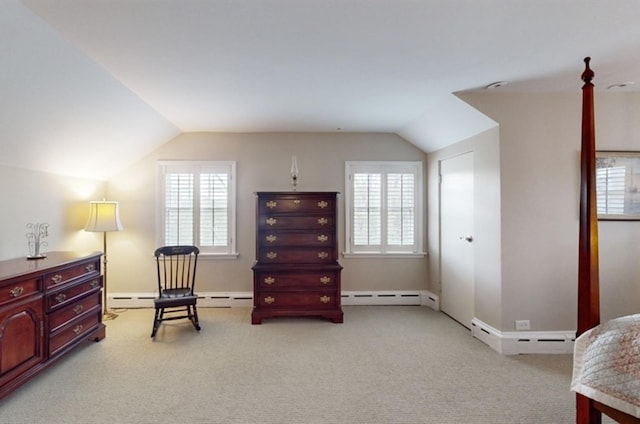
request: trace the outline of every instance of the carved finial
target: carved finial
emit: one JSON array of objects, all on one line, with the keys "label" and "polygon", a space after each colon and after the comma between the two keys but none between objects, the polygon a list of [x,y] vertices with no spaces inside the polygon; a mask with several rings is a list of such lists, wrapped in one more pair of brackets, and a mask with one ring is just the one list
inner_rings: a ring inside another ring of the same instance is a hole
[{"label": "carved finial", "polygon": [[594,72],[590,69],[589,65],[591,58],[586,56],[584,60],[585,64],[585,69],[581,76],[582,80],[586,83],[590,83],[594,76]]}]

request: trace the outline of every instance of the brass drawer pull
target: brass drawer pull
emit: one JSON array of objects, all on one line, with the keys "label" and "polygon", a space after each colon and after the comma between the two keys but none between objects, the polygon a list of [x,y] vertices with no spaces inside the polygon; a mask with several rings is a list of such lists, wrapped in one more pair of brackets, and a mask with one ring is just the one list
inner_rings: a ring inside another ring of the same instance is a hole
[{"label": "brass drawer pull", "polygon": [[325,201],[319,201],[317,204],[318,207],[323,209],[327,207],[328,205],[329,204]]},{"label": "brass drawer pull", "polygon": [[100,286],[100,282],[97,280],[93,280],[90,282],[90,286],[93,288],[99,287]]},{"label": "brass drawer pull", "polygon": [[61,282],[63,278],[62,275],[58,274],[55,275],[51,277],[51,281],[53,284],[57,284]]},{"label": "brass drawer pull", "polygon": [[79,315],[83,310],[83,305],[76,305],[73,309],[74,313],[77,315]]},{"label": "brass drawer pull", "polygon": [[88,272],[91,272],[95,270],[95,265],[93,264],[89,264],[85,266],[85,270]]},{"label": "brass drawer pull", "polygon": [[318,254],[318,258],[321,259],[327,259],[329,256],[330,255],[326,252],[319,252]]},{"label": "brass drawer pull", "polygon": [[269,304],[269,305],[274,303],[275,302],[275,298],[274,298],[270,296],[269,296],[264,299],[265,304],[266,303]]},{"label": "brass drawer pull", "polygon": [[266,254],[266,256],[267,258],[272,260],[276,258],[278,253],[274,252],[271,251]]},{"label": "brass drawer pull", "polygon": [[275,283],[275,278],[273,277],[265,277],[264,282],[265,284],[270,285]]},{"label": "brass drawer pull", "polygon": [[318,237],[317,235],[317,240],[322,243],[326,242],[327,240],[328,242],[328,236],[326,235],[319,235]]},{"label": "brass drawer pull", "polygon": [[320,301],[325,304],[330,302],[331,300],[332,299],[328,296],[322,296],[321,298],[320,296]]},{"label": "brass drawer pull", "polygon": [[277,240],[277,236],[276,236],[272,234],[266,236],[266,241],[270,243],[272,243]]},{"label": "brass drawer pull", "polygon": [[66,300],[66,295],[62,293],[59,293],[55,298],[58,303],[60,303]]},{"label": "brass drawer pull", "polygon": [[328,223],[328,219],[326,218],[318,218],[317,223],[320,225],[326,225]]},{"label": "brass drawer pull", "polygon": [[83,328],[83,325],[79,324],[73,329],[73,333],[77,336],[78,335],[82,332]]},{"label": "brass drawer pull", "polygon": [[331,278],[327,276],[323,276],[320,278],[320,282],[325,285],[331,283]]},{"label": "brass drawer pull", "polygon": [[268,208],[275,208],[277,206],[277,202],[275,201],[269,201],[265,203]]},{"label": "brass drawer pull", "polygon": [[301,202],[301,200],[300,199],[297,199],[293,200],[293,202],[295,205],[299,205]]},{"label": "brass drawer pull", "polygon": [[24,290],[25,289],[21,286],[16,286],[16,287],[10,290],[10,296],[14,298],[19,296],[23,294]]},{"label": "brass drawer pull", "polygon": [[267,218],[266,220],[266,224],[270,225],[271,226],[275,225],[277,222],[276,218]]}]

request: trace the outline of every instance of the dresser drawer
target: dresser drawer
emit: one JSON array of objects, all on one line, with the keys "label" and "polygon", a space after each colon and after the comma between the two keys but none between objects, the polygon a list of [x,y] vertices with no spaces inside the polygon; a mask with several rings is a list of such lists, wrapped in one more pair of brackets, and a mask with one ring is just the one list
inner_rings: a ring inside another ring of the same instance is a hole
[{"label": "dresser drawer", "polygon": [[335,217],[330,215],[312,216],[268,215],[260,215],[258,223],[259,230],[294,230],[298,229],[315,231],[319,230],[330,231],[335,231]]},{"label": "dresser drawer", "polygon": [[289,292],[271,292],[267,291],[258,293],[257,305],[266,308],[289,308],[293,306],[303,310],[306,308],[313,309],[329,309],[337,307],[340,303],[340,298],[332,292],[301,292],[297,293]]},{"label": "dresser drawer", "polygon": [[321,213],[327,211],[332,214],[335,209],[335,196],[328,196],[322,197],[317,195],[309,196],[291,194],[283,196],[266,196],[260,199],[258,210],[259,214],[282,213]]},{"label": "dresser drawer", "polygon": [[296,273],[264,272],[256,272],[256,283],[261,290],[270,290],[293,288],[317,288],[334,287],[338,281],[337,273],[331,272],[325,272],[320,271],[316,272]]},{"label": "dresser drawer", "polygon": [[81,264],[68,267],[69,268],[60,269],[56,271],[45,275],[45,286],[47,289],[54,288],[74,279],[81,277],[99,273],[100,267],[99,258],[97,258],[90,262],[85,262]]},{"label": "dresser drawer", "polygon": [[332,231],[310,231],[300,232],[264,231],[259,234],[259,242],[261,247],[294,245],[299,246],[334,246],[335,238]]},{"label": "dresser drawer", "polygon": [[20,280],[0,287],[0,306],[8,302],[27,297],[40,291],[39,278],[31,278],[33,279]]},{"label": "dresser drawer", "polygon": [[98,291],[74,303],[57,310],[49,315],[49,331],[53,332],[63,326],[68,322],[85,313],[89,313],[96,307],[101,308],[101,293]]},{"label": "dresser drawer", "polygon": [[286,247],[274,247],[272,248],[263,248],[259,250],[257,260],[264,264],[283,263],[314,264],[324,263],[331,264],[338,260],[335,256],[335,250],[333,247],[321,248],[308,248]]},{"label": "dresser drawer", "polygon": [[49,341],[49,353],[51,357],[76,340],[80,338],[84,337],[99,326],[101,322],[102,309],[98,307],[88,312],[79,316],[54,332],[52,332]]},{"label": "dresser drawer", "polygon": [[93,292],[99,292],[102,285],[102,276],[95,276],[97,277],[84,281],[83,281],[60,290],[46,294],[46,303],[47,311],[49,311],[60,308],[75,302],[78,299],[88,293]]}]

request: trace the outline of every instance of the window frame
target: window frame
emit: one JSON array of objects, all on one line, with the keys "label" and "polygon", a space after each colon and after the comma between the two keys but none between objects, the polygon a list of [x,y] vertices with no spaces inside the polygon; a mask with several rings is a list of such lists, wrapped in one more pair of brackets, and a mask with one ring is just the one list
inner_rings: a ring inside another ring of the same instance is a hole
[{"label": "window frame", "polygon": [[[424,200],[423,161],[345,161],[345,246],[344,257],[396,257],[424,257],[423,245],[424,211]],[[353,173],[382,173],[382,195],[384,199],[386,192],[387,175],[394,173],[411,173],[415,176],[414,197],[414,206],[415,213],[413,226],[414,226],[413,244],[409,247],[399,248],[387,244],[388,235],[386,229],[389,209],[385,199],[383,203],[381,221],[381,244],[367,247],[358,246],[353,243],[354,236],[353,231],[354,208]]]},{"label": "window frame", "polygon": [[[156,230],[156,242],[159,247],[166,244],[165,224],[166,220],[165,211],[166,202],[165,189],[166,175],[174,173],[185,173],[194,175],[194,181],[198,180],[198,176],[203,173],[226,173],[229,180],[227,198],[228,211],[227,234],[228,243],[225,247],[200,246],[199,222],[200,212],[200,196],[194,194],[193,219],[194,226],[193,230],[194,238],[193,243],[200,248],[200,258],[231,259],[238,257],[236,241],[237,237],[236,232],[236,161],[200,161],[178,160],[159,160],[157,164]],[[193,188],[195,194],[198,190],[199,182],[195,182]]]}]

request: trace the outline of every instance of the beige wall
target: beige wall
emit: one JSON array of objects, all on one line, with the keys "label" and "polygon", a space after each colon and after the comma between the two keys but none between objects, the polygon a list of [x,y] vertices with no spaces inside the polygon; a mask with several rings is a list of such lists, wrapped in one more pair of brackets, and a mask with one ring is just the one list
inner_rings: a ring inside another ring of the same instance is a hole
[{"label": "beige wall", "polygon": [[[513,331],[516,319],[530,319],[533,331],[574,330],[576,325],[579,159],[581,131],[581,95],[577,94],[502,94],[466,93],[463,98],[500,124],[500,140],[502,261],[502,314],[501,331]],[[640,308],[640,249],[636,248],[640,235],[640,222],[600,222],[601,301],[603,319],[638,312]],[[596,121],[597,145],[599,150],[640,150],[640,123],[637,118],[640,105],[640,95],[598,93],[596,97]]]},{"label": "beige wall", "polygon": [[[203,260],[199,266],[198,288],[202,291],[244,292],[252,290],[252,266],[255,260],[254,191],[290,191],[290,176],[291,156],[296,154],[300,172],[298,191],[336,191],[344,193],[344,162],[350,160],[426,160],[423,152],[396,135],[390,134],[269,134],[189,133],[177,137],[117,176],[109,180],[108,189],[110,200],[119,200],[124,232],[109,234],[109,292],[150,292],[156,289],[152,253],[156,246],[156,161],[178,159],[187,160],[237,160],[237,245],[240,257],[232,260]],[[427,258],[407,259],[343,259],[339,261],[343,266],[343,290],[421,290],[427,287]],[[344,251],[344,198],[339,199],[339,234],[340,250]]]},{"label": "beige wall", "polygon": [[439,169],[440,161],[468,152],[474,152],[474,299],[475,317],[496,328],[500,328],[502,312],[501,259],[500,197],[499,136],[498,129],[494,128],[454,145],[428,155],[428,245],[430,269],[430,290],[437,294],[441,294],[441,283],[439,269],[440,254],[439,225]]},{"label": "beige wall", "polygon": [[105,182],[66,177],[10,167],[0,166],[0,192],[4,195],[0,212],[0,260],[27,256],[29,253],[26,236],[28,223],[49,223],[48,237],[42,239],[48,244],[40,249],[44,252],[58,250],[72,250],[89,252],[102,250],[102,239],[99,234],[89,233],[82,231],[87,219],[90,200],[99,200],[104,196]]}]

